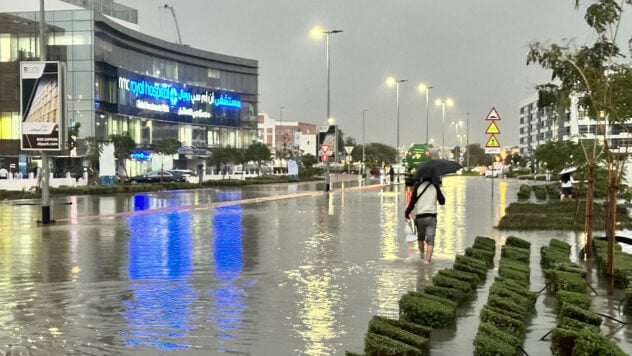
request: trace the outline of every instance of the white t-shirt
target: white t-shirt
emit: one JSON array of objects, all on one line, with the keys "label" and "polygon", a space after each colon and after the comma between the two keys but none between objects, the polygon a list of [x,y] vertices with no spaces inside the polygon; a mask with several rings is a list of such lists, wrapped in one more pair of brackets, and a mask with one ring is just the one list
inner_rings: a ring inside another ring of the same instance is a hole
[{"label": "white t-shirt", "polygon": [[[420,214],[437,214],[437,209],[436,205],[437,201],[437,192],[435,187],[431,183],[426,181],[420,184],[417,189],[417,197],[426,189],[416,203],[411,215],[414,216]],[[428,187],[426,190],[427,185]]]},{"label": "white t-shirt", "polygon": [[6,168],[0,168],[0,178],[7,178],[8,176],[8,172]]}]

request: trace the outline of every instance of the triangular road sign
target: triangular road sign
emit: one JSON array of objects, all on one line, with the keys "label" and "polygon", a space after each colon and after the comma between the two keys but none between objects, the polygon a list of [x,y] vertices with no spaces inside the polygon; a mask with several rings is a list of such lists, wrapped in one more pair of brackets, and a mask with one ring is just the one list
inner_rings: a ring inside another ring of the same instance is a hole
[{"label": "triangular road sign", "polygon": [[500,133],[499,129],[493,120],[488,127],[485,132],[487,134],[498,134]]},{"label": "triangular road sign", "polygon": [[485,119],[485,120],[489,121],[500,120],[502,119],[500,117],[494,106],[492,108],[488,114]]},{"label": "triangular road sign", "polygon": [[485,147],[500,147],[500,145],[498,141],[494,135],[491,135],[486,144]]}]

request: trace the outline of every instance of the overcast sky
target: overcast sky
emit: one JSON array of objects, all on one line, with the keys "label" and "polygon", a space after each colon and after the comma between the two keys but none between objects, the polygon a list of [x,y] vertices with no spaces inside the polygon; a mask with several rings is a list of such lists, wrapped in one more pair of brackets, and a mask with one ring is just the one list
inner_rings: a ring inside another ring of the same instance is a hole
[{"label": "overcast sky", "polygon": [[[551,74],[534,65],[526,66],[526,55],[529,42],[561,43],[562,38],[575,38],[579,44],[591,43],[592,35],[583,20],[584,8],[575,11],[573,0],[330,0],[182,0],[169,2],[152,0],[117,0],[121,3],[138,9],[140,30],[150,35],[176,43],[177,34],[172,15],[163,8],[166,3],[175,9],[183,43],[205,50],[257,60],[259,64],[259,110],[278,120],[283,106],[283,119],[324,125],[326,120],[326,47],[324,38],[314,40],[308,33],[316,24],[326,30],[344,30],[330,36],[331,80],[331,114],[345,134],[363,143],[362,112],[366,108],[366,141],[395,145],[397,141],[396,90],[385,83],[389,76],[408,80],[400,85],[400,145],[425,142],[426,133],[426,99],[416,88],[422,82],[434,87],[430,90],[429,137],[440,145],[443,132],[446,145],[455,145],[457,132],[451,122],[466,121],[469,112],[469,143],[486,144],[489,135],[484,134],[488,124],[484,119],[492,107],[496,108],[501,118],[497,125],[501,133],[497,137],[502,146],[518,145],[519,103],[536,94],[534,87],[549,80]],[[446,109],[445,124],[443,130],[441,108],[435,105],[436,98],[453,98],[454,106]],[[457,134],[466,135],[465,124]]]}]

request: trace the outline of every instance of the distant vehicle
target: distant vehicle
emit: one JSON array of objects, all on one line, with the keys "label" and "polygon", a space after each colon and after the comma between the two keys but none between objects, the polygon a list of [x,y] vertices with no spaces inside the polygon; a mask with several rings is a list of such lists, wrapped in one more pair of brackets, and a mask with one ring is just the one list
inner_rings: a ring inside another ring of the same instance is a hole
[{"label": "distant vehicle", "polygon": [[179,176],[183,177],[185,181],[188,181],[188,179],[196,175],[194,171],[190,169],[173,169],[168,171],[169,172],[177,176]]},{"label": "distant vehicle", "polygon": [[485,177],[490,177],[497,178],[502,170],[501,168],[492,166],[488,166],[486,170],[485,171]]},{"label": "distant vehicle", "polygon": [[129,178],[129,182],[132,184],[141,183],[145,183],[168,182],[185,182],[186,178],[180,175],[176,175],[168,171],[158,171],[152,171],[139,175]]},{"label": "distant vehicle", "polygon": [[407,169],[407,174],[412,176],[414,173],[416,168],[420,163],[428,161],[432,159],[432,154],[428,146],[421,144],[413,144],[408,150],[404,159],[406,163]]}]

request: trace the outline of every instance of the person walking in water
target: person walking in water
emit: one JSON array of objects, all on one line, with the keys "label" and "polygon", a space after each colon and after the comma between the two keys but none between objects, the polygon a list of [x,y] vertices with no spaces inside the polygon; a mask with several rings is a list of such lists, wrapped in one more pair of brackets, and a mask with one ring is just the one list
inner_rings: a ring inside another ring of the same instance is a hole
[{"label": "person walking in water", "polygon": [[438,184],[434,184],[430,178],[424,178],[422,181],[414,186],[410,201],[405,211],[405,217],[407,220],[411,219],[411,214],[414,212],[413,216],[415,225],[417,229],[417,239],[420,256],[427,264],[431,262],[435,238],[437,221],[437,201],[441,205],[445,205],[445,198],[442,193]]},{"label": "person walking in water", "polygon": [[575,182],[571,175],[571,173],[565,173],[561,175],[560,182],[560,201],[563,201],[567,196],[570,201],[572,198],[572,193],[573,185]]}]

